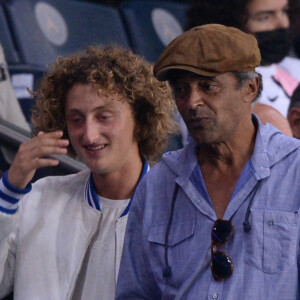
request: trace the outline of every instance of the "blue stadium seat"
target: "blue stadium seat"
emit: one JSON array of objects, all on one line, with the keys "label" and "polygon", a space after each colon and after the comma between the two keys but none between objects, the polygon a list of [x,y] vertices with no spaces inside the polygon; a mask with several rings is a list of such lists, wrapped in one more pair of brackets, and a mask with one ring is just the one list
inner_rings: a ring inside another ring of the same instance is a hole
[{"label": "blue stadium seat", "polygon": [[186,10],[189,4],[164,1],[131,0],[120,6],[120,10],[127,28],[131,43],[132,49],[143,56],[149,61],[152,62],[156,61],[164,48],[169,42],[183,32],[186,21]]},{"label": "blue stadium seat", "polygon": [[15,40],[17,50],[18,49],[21,62],[27,64],[45,67],[47,63],[53,63],[59,55],[66,56],[89,45],[102,44],[118,44],[124,47],[129,47],[126,33],[121,20],[119,12],[114,8],[98,4],[67,0],[10,0],[3,3]]}]

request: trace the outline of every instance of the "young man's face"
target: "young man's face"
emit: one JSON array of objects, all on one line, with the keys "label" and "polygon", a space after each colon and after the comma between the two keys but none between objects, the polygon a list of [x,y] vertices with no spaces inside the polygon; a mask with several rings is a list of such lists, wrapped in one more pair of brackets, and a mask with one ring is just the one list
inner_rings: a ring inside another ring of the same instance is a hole
[{"label": "young man's face", "polygon": [[187,126],[189,133],[198,144],[212,144],[224,142],[232,140],[237,131],[242,130],[245,117],[250,115],[251,107],[251,101],[245,106],[244,88],[237,89],[237,81],[232,74],[227,73],[213,77],[205,77],[194,75],[187,75],[171,83],[172,88],[176,104],[181,115]]},{"label": "young man's face", "polygon": [[68,134],[73,147],[77,154],[94,173],[104,175],[115,173],[126,174],[126,170],[140,159],[139,153],[138,144],[134,137],[135,122],[131,108],[127,101],[120,101],[119,95],[106,93],[102,93],[98,96],[97,90],[90,85],[86,84],[75,84],[69,91],[67,95],[65,112]]},{"label": "young man's face", "polygon": [[253,0],[248,2],[247,7],[249,15],[248,22],[247,20],[246,28],[249,33],[253,33],[265,31],[272,31],[272,30],[288,28],[290,23],[289,24],[288,9],[288,0]]}]

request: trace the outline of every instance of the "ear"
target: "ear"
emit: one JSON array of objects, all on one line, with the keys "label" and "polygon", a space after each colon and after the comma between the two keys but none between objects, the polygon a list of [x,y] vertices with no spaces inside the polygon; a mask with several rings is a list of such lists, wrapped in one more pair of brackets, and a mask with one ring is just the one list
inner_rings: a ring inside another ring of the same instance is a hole
[{"label": "ear", "polygon": [[298,107],[294,107],[289,111],[288,116],[288,120],[294,137],[298,139],[300,139],[300,108]]},{"label": "ear", "polygon": [[259,90],[260,80],[258,76],[255,77],[255,78],[247,80],[245,83],[244,88],[244,102],[248,103],[252,103],[253,101],[256,97]]}]

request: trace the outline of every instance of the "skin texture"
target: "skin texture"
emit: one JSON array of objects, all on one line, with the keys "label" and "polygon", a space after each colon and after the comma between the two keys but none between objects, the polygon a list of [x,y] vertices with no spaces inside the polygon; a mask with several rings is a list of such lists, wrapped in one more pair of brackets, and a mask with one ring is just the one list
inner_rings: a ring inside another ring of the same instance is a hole
[{"label": "skin texture", "polygon": [[292,132],[288,121],[279,111],[272,107],[271,106],[259,103],[255,103],[253,106],[252,110],[259,118],[262,123],[262,124],[269,123],[280,130],[280,131],[288,136],[292,136]]},{"label": "skin texture", "polygon": [[246,25],[246,30],[250,33],[275,30],[275,29],[288,28],[290,25],[288,13],[288,0],[253,0],[247,3],[247,7],[249,16]]},{"label": "skin texture", "polygon": [[111,186],[113,182],[120,182],[125,175],[128,179],[127,182],[122,184],[131,185],[137,181],[142,167],[142,162],[139,153],[138,144],[134,137],[134,133],[135,123],[131,108],[127,101],[117,94],[110,94],[103,92],[98,94],[96,89],[89,85],[85,84],[76,84],[68,91],[66,102],[66,118],[68,134],[73,147],[78,155],[92,171],[96,188],[100,191],[102,196],[112,199],[125,199],[130,197],[132,191],[122,194],[123,189],[118,185],[115,189]]}]

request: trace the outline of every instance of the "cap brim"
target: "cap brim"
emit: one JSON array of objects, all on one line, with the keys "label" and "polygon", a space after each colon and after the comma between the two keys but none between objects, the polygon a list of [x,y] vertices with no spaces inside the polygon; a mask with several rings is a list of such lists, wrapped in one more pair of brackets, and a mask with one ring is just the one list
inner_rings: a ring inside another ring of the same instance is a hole
[{"label": "cap brim", "polygon": [[174,66],[169,66],[162,69],[158,71],[155,75],[156,78],[160,81],[165,81],[170,79],[169,73],[173,70],[182,70],[191,72],[196,74],[199,75],[211,77],[213,77],[225,73],[217,72],[213,72],[204,70],[189,66],[176,65]]}]

